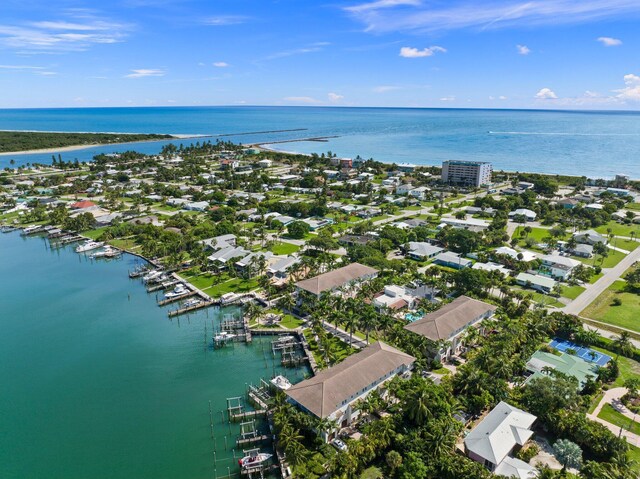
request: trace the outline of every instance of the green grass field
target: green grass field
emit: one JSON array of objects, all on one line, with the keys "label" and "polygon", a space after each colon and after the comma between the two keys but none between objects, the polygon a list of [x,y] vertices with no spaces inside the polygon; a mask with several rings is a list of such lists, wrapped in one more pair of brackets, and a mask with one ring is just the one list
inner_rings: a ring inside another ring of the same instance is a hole
[{"label": "green grass field", "polygon": [[[634,378],[640,378],[640,363],[632,359],[622,356],[618,356],[619,374],[618,378],[611,384],[611,387],[622,387],[627,379]],[[606,349],[593,346],[590,347],[592,349],[608,355],[615,358],[617,355],[616,353]]]},{"label": "green grass field", "polygon": [[622,414],[616,410],[609,404],[605,404],[602,409],[598,416],[600,418],[614,425],[622,428],[635,434],[640,434],[640,423],[634,421]]},{"label": "green grass field", "polygon": [[536,303],[542,303],[543,305],[561,308],[565,305],[559,301],[555,298],[551,296],[543,294],[533,290],[520,287],[521,286],[513,286],[512,289],[521,291],[527,294],[532,296],[532,301]]},{"label": "green grass field", "polygon": [[[582,316],[599,321],[635,331],[640,332],[640,295],[635,294],[624,291],[625,285],[625,281],[616,281],[579,314]],[[623,303],[619,306],[613,306],[614,297],[620,299]]]},{"label": "green grass field", "polygon": [[[520,236],[520,231],[523,231],[526,226],[518,226],[514,232],[512,238],[517,238],[523,240],[528,237],[532,238],[538,242],[544,242],[544,238],[550,236],[550,230],[544,228],[532,227],[532,231],[527,236],[523,237]],[[568,233],[565,237],[568,237]]]},{"label": "green grass field", "polygon": [[563,285],[562,288],[561,296],[562,296],[569,299],[575,299],[581,294],[585,291],[585,288],[581,286],[575,285],[577,286],[571,286]]},{"label": "green grass field", "polygon": [[603,259],[599,255],[595,260],[594,264],[594,258],[584,258],[573,256],[570,257],[581,262],[587,266],[600,266],[603,268],[611,268],[617,265],[620,261],[626,257],[625,254],[618,251],[612,249],[608,249],[608,256]]},{"label": "green grass field", "polygon": [[83,232],[82,235],[94,240],[98,239],[105,230],[107,228],[99,228],[95,229]]},{"label": "green grass field", "polygon": [[295,245],[290,243],[282,242],[273,245],[270,249],[274,254],[279,255],[289,255],[294,253],[300,250],[300,246]]},{"label": "green grass field", "polygon": [[625,224],[621,224],[615,221],[611,221],[604,225],[598,227],[594,230],[604,235],[608,234],[608,229],[611,229],[611,233],[616,236],[630,236],[630,234],[633,230],[637,235],[640,235],[640,226],[636,224],[627,225]]}]

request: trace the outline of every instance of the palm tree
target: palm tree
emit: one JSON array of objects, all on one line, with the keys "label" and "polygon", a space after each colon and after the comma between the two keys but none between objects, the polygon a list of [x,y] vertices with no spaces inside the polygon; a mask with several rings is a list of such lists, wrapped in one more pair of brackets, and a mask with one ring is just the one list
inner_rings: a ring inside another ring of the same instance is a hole
[{"label": "palm tree", "polygon": [[342,316],[342,321],[341,321],[347,332],[349,332],[349,346],[352,347],[353,342],[352,338],[355,331],[359,323],[359,318],[357,314],[351,309],[347,309]]},{"label": "palm tree", "polygon": [[630,333],[624,330],[614,341],[614,345],[616,350],[624,356],[628,356],[632,353],[634,348],[631,342],[630,337]]},{"label": "palm tree", "polygon": [[375,327],[378,321],[378,315],[375,311],[371,306],[367,305],[362,312],[360,318],[359,323],[359,327],[365,332],[366,338],[366,343],[369,344],[369,339],[370,333]]},{"label": "palm tree", "polygon": [[423,425],[431,415],[429,407],[431,403],[431,396],[424,386],[414,391],[407,401],[407,410],[406,412],[409,419],[419,425]]}]

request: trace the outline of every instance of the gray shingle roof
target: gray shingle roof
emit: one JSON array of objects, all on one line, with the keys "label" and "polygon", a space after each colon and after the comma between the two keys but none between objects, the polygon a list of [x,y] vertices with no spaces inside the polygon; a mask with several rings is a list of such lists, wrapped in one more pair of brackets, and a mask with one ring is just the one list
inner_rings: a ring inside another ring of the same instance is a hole
[{"label": "gray shingle roof", "polygon": [[296,283],[296,287],[307,291],[313,294],[318,295],[325,291],[330,291],[348,283],[368,277],[378,273],[378,270],[358,263],[353,263],[343,267]]}]

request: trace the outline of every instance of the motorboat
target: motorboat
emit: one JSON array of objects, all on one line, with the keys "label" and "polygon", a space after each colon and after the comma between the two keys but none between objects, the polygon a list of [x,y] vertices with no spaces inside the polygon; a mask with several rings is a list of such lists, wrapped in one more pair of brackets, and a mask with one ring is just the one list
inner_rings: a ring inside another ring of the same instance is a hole
[{"label": "motorboat", "polygon": [[292,385],[289,380],[285,377],[281,375],[279,375],[270,380],[271,384],[275,386],[275,387],[284,391],[285,391],[292,387]]},{"label": "motorboat", "polygon": [[181,305],[185,308],[187,308],[195,306],[201,303],[200,299],[192,298],[187,300]]},{"label": "motorboat", "polygon": [[270,459],[273,455],[266,453],[257,453],[259,454],[246,456],[238,460],[240,467],[244,469],[249,469],[254,467],[258,467]]},{"label": "motorboat", "polygon": [[213,338],[215,342],[222,342],[234,339],[236,335],[227,331],[222,331],[222,332],[215,334]]},{"label": "motorboat", "polygon": [[78,253],[82,253],[86,252],[102,247],[104,244],[104,242],[100,242],[92,241],[90,240],[76,247],[75,251]]},{"label": "motorboat", "polygon": [[169,299],[184,295],[184,294],[188,293],[188,289],[181,283],[180,283],[171,291],[165,294],[165,299]]},{"label": "motorboat", "polygon": [[143,282],[146,283],[158,277],[163,274],[162,271],[156,270],[152,270],[143,276]]}]

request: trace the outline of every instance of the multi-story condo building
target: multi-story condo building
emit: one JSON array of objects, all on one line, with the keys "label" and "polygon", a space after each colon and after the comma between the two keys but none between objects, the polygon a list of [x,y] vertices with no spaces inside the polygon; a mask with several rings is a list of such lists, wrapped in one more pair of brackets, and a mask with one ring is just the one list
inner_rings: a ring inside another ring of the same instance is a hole
[{"label": "multi-story condo building", "polygon": [[444,183],[464,186],[479,187],[483,185],[487,185],[491,183],[492,171],[492,164],[488,162],[453,160],[448,160],[443,162],[442,167],[442,180]]}]

